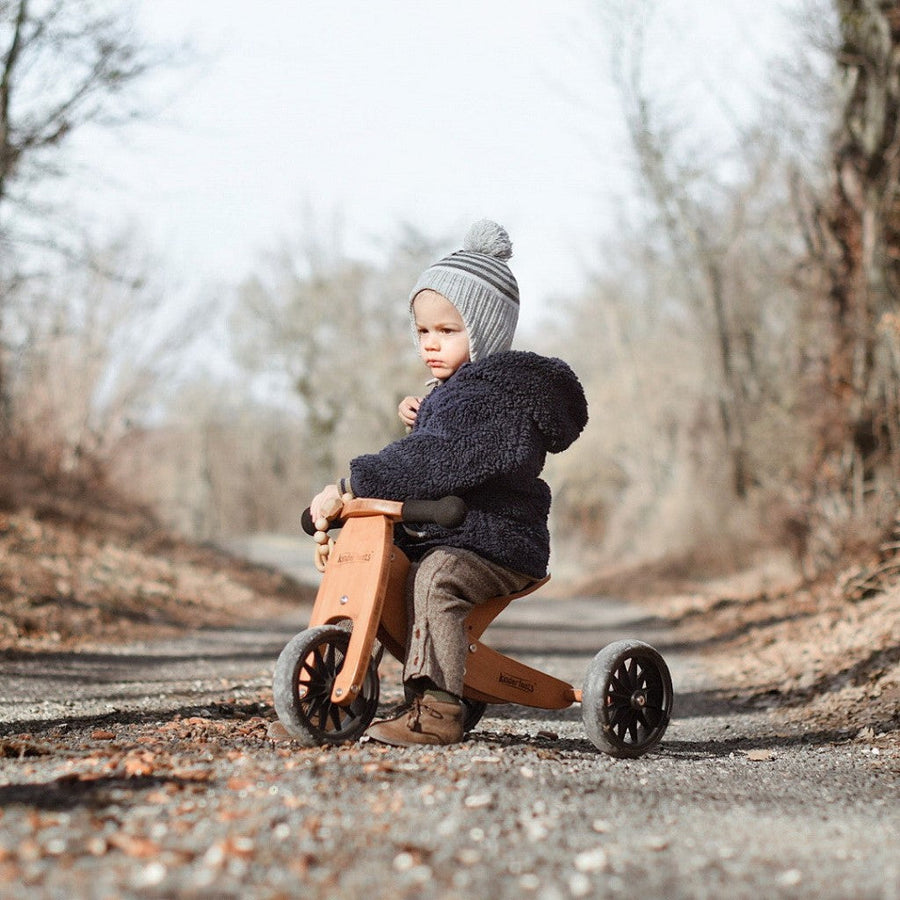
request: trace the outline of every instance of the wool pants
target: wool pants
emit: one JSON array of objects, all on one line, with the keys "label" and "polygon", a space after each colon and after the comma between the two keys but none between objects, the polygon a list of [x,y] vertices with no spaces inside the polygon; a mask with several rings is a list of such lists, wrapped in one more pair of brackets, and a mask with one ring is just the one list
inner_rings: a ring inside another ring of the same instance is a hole
[{"label": "wool pants", "polygon": [[434,549],[412,566],[406,584],[406,599],[408,619],[407,653],[403,676],[405,682],[418,678],[427,678],[439,689],[458,696],[462,695],[468,646],[464,623],[473,607],[492,598],[521,591],[534,579],[488,561],[471,551],[448,547]]}]

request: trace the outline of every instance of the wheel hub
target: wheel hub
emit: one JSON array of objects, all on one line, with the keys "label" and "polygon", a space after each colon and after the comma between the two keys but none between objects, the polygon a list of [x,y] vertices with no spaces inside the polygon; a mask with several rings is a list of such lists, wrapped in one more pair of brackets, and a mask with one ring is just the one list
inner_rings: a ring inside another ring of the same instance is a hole
[{"label": "wheel hub", "polygon": [[648,702],[647,694],[645,690],[635,690],[631,696],[631,705],[633,709],[642,709],[646,707]]}]

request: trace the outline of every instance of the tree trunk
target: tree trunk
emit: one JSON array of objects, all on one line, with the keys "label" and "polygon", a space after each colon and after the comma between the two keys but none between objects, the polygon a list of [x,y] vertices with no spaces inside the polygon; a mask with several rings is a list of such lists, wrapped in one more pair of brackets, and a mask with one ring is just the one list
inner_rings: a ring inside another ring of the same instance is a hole
[{"label": "tree trunk", "polygon": [[900,383],[900,195],[900,134],[897,115],[900,110],[900,7],[886,0],[837,0],[841,41],[836,61],[840,82],[840,112],[833,147],[833,188],[824,223],[833,240],[828,260],[824,260],[828,287],[827,312],[832,334],[824,376],[828,410],[821,437],[821,459],[833,483],[852,503],[854,513],[862,513],[869,495],[892,491],[900,471],[900,448],[898,390]]}]

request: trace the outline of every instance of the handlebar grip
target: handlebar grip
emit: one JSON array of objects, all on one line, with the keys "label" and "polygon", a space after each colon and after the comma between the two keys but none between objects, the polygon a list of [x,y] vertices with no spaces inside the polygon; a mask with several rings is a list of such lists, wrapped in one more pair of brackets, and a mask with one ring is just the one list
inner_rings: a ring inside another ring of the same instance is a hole
[{"label": "handlebar grip", "polygon": [[454,496],[447,496],[437,500],[412,500],[404,502],[402,508],[402,521],[409,523],[433,523],[445,528],[455,528],[462,524],[465,518],[467,511],[465,503],[461,498]]},{"label": "handlebar grip", "polygon": [[314,536],[317,530],[312,520],[310,508],[308,507],[301,513],[301,528],[308,536]]}]

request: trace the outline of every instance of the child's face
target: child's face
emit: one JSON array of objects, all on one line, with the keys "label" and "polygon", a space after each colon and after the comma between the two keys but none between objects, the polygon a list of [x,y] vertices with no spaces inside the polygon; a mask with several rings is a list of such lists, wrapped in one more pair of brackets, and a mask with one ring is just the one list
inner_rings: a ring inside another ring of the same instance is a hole
[{"label": "child's face", "polygon": [[445,380],[455,373],[469,358],[470,352],[468,334],[457,308],[442,295],[432,290],[424,290],[417,294],[413,302],[413,311],[418,335],[420,356],[436,378]]}]

